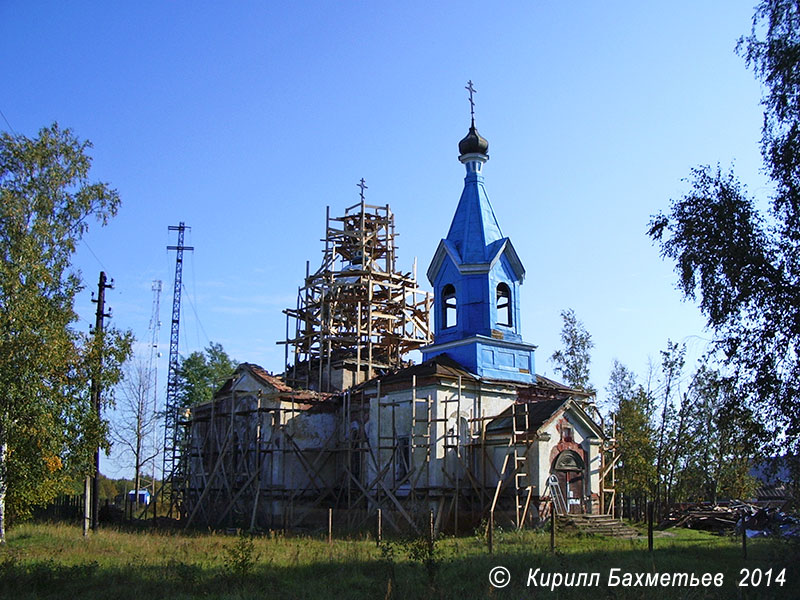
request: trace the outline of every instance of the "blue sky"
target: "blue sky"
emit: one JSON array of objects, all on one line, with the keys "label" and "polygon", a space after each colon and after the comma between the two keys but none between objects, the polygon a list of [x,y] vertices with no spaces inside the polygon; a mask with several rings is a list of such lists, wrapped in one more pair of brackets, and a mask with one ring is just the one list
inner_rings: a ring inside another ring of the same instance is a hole
[{"label": "blue sky", "polygon": [[400,267],[409,271],[416,256],[422,278],[440,238],[445,237],[464,182],[456,145],[470,125],[465,81],[476,83],[476,126],[489,141],[491,159],[484,169],[487,189],[504,234],[511,237],[528,273],[522,289],[522,329],[526,340],[537,345],[537,373],[555,376],[548,358],[559,346],[560,310],[571,306],[594,338],[592,381],[603,392],[615,357],[641,375],[669,339],[686,342],[696,357],[709,337],[696,306],[680,301],[672,265],[663,262],[646,234],[648,219],[688,188],[683,180],[697,164],[733,165],[752,193],[765,198],[770,190],[759,171],[760,89],[734,48],[738,37],[749,32],[753,6],[748,2],[717,1],[627,2],[178,2],[37,2],[6,0],[0,4],[0,108],[15,132],[31,136],[54,120],[93,142],[93,177],[117,187],[124,204],[107,228],[93,227],[75,258],[88,287],[79,299],[80,328],[94,321],[90,293],[103,269],[117,284],[107,295],[116,324],[147,340],[154,278],[163,280],[161,341],[166,368],[175,255],[164,249],[176,239],[166,228],[183,221],[192,228],[185,241],[197,249],[185,259],[181,351],[184,355],[217,341],[235,358],[281,371],[285,322],[280,310],[293,304],[308,259],[313,269],[320,261],[326,204],[335,215],[358,200],[358,179],[366,178],[368,203],[390,204],[396,215]]}]

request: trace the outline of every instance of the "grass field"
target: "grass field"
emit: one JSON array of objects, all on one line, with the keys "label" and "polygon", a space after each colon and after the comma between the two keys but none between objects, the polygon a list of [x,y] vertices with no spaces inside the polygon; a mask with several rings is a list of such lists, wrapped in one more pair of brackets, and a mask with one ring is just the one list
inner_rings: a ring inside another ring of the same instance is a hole
[{"label": "grass field", "polygon": [[[488,555],[485,542],[477,537],[441,538],[432,548],[425,539],[387,541],[380,545],[369,539],[339,539],[328,545],[326,538],[273,536],[249,537],[215,534],[188,534],[135,532],[106,528],[84,540],[78,527],[59,524],[22,524],[10,530],[6,547],[0,548],[0,599],[58,598],[62,599],[237,598],[564,598],[655,598],[662,600],[674,598],[800,598],[797,546],[770,540],[749,540],[746,562],[738,539],[687,530],[670,530],[673,535],[655,539],[655,552],[648,554],[646,540],[621,540],[559,532],[556,553],[550,552],[548,532],[497,533],[494,554]],[[615,574],[686,573],[697,575],[723,573],[723,587],[683,586],[673,587],[607,586],[612,568]],[[543,573],[551,583],[555,573],[577,577],[578,573],[599,573],[599,586],[541,587]],[[489,572],[500,565],[510,571],[510,583],[500,590],[490,586]],[[738,587],[742,568],[750,569],[750,584],[761,578],[759,586]],[[529,570],[538,570],[537,587],[527,586]],[[784,568],[783,585],[775,581]],[[768,569],[772,569],[770,586],[766,582]]]}]

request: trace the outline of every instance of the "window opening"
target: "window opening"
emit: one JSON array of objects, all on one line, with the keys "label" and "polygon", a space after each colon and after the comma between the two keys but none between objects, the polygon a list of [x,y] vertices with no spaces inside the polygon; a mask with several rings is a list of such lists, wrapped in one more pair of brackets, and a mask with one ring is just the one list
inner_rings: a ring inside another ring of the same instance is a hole
[{"label": "window opening", "polygon": [[497,305],[497,319],[498,325],[512,327],[511,295],[508,285],[504,283],[500,283],[497,287],[496,293]]},{"label": "window opening", "polygon": [[442,306],[443,310],[443,328],[447,328],[455,326],[457,323],[457,304],[455,287],[451,284],[447,284],[442,290],[443,302]]}]

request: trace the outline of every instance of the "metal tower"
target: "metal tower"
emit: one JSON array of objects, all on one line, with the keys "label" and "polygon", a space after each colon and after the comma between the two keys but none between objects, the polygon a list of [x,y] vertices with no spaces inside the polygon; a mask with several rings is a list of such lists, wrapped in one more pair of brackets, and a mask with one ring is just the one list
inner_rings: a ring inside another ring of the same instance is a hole
[{"label": "metal tower", "polygon": [[165,406],[165,430],[163,464],[163,480],[164,500],[169,503],[168,517],[172,517],[173,508],[177,509],[179,519],[181,504],[185,471],[181,456],[182,434],[179,426],[180,408],[178,394],[179,358],[178,350],[182,281],[183,251],[195,249],[189,246],[184,246],[184,232],[189,228],[181,221],[178,226],[168,226],[169,231],[178,231],[178,242],[176,246],[167,246],[167,250],[176,250],[176,265],[174,285],[167,390]]},{"label": "metal tower", "polygon": [[[149,390],[152,394],[152,415],[158,415],[158,360],[160,356],[158,349],[158,342],[161,323],[160,316],[160,297],[162,289],[162,280],[153,280],[152,284],[153,298],[151,317],[149,325],[150,343],[147,367],[148,371],[148,382]],[[160,451],[156,424],[153,420],[153,430],[148,436],[152,445],[152,456],[157,457]],[[157,458],[152,459],[152,493],[154,498],[156,493],[156,470]]]},{"label": "metal tower", "polygon": [[158,340],[161,323],[159,312],[160,312],[160,296],[162,289],[162,280],[153,280],[152,284],[153,298],[153,302],[150,321],[148,330],[151,336],[148,359],[148,368],[150,380],[150,388],[153,394],[153,412],[157,412],[157,362],[160,355],[158,351]]}]

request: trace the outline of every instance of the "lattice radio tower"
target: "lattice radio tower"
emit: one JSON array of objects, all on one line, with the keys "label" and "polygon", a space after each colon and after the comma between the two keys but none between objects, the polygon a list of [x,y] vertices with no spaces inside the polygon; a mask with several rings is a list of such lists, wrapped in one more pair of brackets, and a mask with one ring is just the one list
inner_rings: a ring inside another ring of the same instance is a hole
[{"label": "lattice radio tower", "polygon": [[167,246],[167,250],[176,250],[176,264],[174,285],[167,390],[165,406],[165,429],[163,463],[163,481],[164,499],[169,505],[168,516],[172,517],[173,509],[177,509],[179,519],[185,480],[185,467],[181,454],[183,438],[179,424],[180,416],[180,408],[178,394],[179,356],[178,352],[182,280],[183,250],[193,251],[193,247],[184,245],[184,233],[189,228],[181,221],[178,226],[168,226],[169,231],[178,231],[178,242],[176,246]]},{"label": "lattice radio tower", "polygon": [[[158,361],[160,354],[158,347],[159,330],[161,325],[160,314],[160,296],[162,289],[162,280],[153,280],[152,285],[153,299],[151,315],[149,326],[150,342],[147,367],[149,391],[152,395],[152,403],[148,408],[153,416],[153,428],[148,437],[152,445],[151,452],[155,458],[160,453],[160,444],[155,419],[158,412]],[[152,492],[154,498],[156,493],[156,471],[157,459],[153,458],[152,463]]]}]

